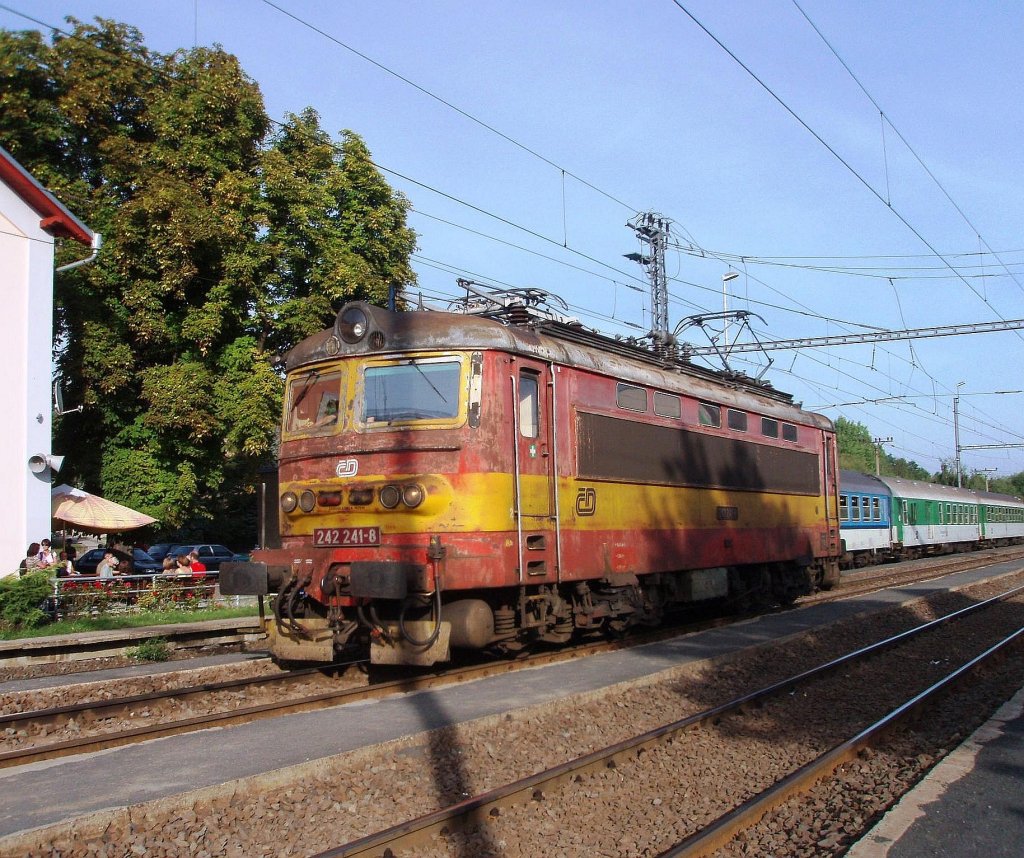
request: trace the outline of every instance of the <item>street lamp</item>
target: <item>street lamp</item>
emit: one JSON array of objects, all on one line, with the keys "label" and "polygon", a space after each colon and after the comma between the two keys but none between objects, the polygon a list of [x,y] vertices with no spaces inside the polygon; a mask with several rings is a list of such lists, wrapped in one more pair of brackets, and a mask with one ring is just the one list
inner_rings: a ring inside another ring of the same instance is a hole
[{"label": "street lamp", "polygon": [[[728,282],[739,277],[739,273],[735,271],[729,271],[722,276],[723,288],[723,314],[728,313],[728,295],[727,286]],[[724,345],[727,351],[729,346],[728,327],[728,318],[724,318]]]}]

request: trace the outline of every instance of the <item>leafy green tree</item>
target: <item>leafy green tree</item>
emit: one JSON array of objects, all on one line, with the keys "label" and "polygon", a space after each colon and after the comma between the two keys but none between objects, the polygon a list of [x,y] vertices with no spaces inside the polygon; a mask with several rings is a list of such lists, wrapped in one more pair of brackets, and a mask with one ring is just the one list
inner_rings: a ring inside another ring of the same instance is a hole
[{"label": "leafy green tree", "polygon": [[843,417],[839,417],[835,422],[840,465],[841,468],[873,474],[875,470],[875,449],[870,432],[861,424],[850,421]]},{"label": "leafy green tree", "polygon": [[[386,185],[357,134],[344,132],[339,146],[320,127],[316,113],[308,108],[274,132],[258,88],[229,53],[207,47],[161,55],[147,49],[138,30],[103,18],[88,25],[69,19],[74,33],[47,42],[37,33],[0,33],[0,142],[105,240],[97,262],[55,278],[55,354],[69,403],[82,402],[86,410],[57,421],[55,447],[67,456],[67,475],[82,485],[160,518],[165,529],[226,536],[225,519],[256,509],[249,492],[256,468],[273,455],[283,384],[270,359],[300,339],[329,325],[339,304],[355,297],[382,302],[391,287],[404,288],[415,281],[408,260],[416,238],[405,222],[409,203]],[[82,255],[80,246],[59,249],[60,262]]]},{"label": "leafy green tree", "polygon": [[[861,424],[839,417],[835,422],[838,449],[841,468],[848,469],[870,474],[875,474],[875,445],[868,429]],[[879,468],[882,475],[893,476],[925,481],[931,480],[930,474],[915,462],[890,456],[883,449],[880,455]]]}]

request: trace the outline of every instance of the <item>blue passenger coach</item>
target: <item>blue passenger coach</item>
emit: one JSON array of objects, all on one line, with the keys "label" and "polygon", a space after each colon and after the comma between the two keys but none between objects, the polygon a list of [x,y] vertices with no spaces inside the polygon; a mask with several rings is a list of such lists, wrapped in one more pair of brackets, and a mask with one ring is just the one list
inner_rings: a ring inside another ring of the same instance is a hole
[{"label": "blue passenger coach", "polygon": [[841,470],[840,475],[839,504],[840,514],[840,530],[843,547],[841,562],[842,568],[852,568],[881,562],[891,558],[891,493],[888,487],[876,477],[849,470]]}]

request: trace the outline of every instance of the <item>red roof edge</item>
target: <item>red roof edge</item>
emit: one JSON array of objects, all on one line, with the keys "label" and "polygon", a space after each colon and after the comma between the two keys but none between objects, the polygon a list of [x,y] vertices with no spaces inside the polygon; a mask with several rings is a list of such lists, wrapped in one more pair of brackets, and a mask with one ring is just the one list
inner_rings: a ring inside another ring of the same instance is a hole
[{"label": "red roof edge", "polygon": [[21,199],[41,216],[40,227],[55,237],[71,238],[88,246],[93,245],[94,233],[65,207],[30,174],[4,149],[0,146],[0,180],[7,184]]}]

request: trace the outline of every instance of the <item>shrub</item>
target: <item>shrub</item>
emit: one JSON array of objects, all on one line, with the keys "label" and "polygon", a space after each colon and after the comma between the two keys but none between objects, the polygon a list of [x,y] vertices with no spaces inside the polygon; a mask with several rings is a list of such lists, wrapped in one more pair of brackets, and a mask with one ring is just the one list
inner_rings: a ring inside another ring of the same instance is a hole
[{"label": "shrub", "polygon": [[187,612],[195,612],[201,608],[202,587],[195,588],[191,578],[164,577],[159,576],[154,579],[150,588],[138,597],[138,604],[141,610],[148,611],[158,611],[175,610]]},{"label": "shrub", "polygon": [[161,662],[169,659],[171,652],[168,641],[162,637],[155,637],[144,641],[136,647],[130,648],[126,651],[129,658],[139,661]]},{"label": "shrub", "polygon": [[30,572],[22,576],[9,576],[0,580],[0,623],[7,629],[33,628],[44,624],[49,618],[45,610],[47,601],[52,595],[52,584],[46,572]]}]

